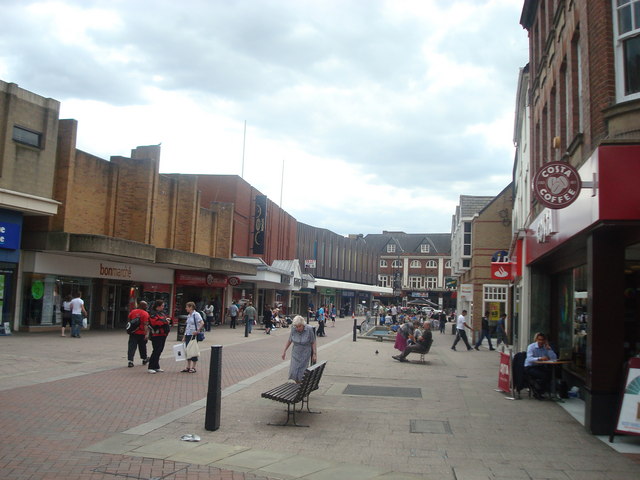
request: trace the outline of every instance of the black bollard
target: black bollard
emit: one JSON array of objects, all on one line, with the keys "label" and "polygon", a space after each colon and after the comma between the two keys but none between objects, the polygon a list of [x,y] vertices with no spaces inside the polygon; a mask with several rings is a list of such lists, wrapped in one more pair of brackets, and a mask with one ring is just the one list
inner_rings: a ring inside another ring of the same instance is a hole
[{"label": "black bollard", "polygon": [[357,320],[358,319],[354,318],[353,322],[353,342],[356,342],[357,334]]},{"label": "black bollard", "polygon": [[219,429],[220,425],[221,395],[221,371],[222,345],[213,345],[211,348],[211,353],[209,377],[207,397],[205,417],[205,429],[209,431],[214,431]]},{"label": "black bollard", "polygon": [[248,321],[249,320],[245,319],[245,327],[244,336],[247,337],[248,337],[249,331],[249,326]]}]

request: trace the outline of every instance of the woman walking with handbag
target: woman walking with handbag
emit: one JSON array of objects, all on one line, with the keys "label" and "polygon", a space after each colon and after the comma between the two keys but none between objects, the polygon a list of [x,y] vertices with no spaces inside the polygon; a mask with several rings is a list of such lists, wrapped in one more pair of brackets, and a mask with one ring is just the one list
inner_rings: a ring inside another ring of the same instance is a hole
[{"label": "woman walking with handbag", "polygon": [[188,314],[185,331],[184,340],[187,358],[187,367],[180,372],[186,373],[196,373],[196,363],[198,360],[199,352],[199,348],[197,344],[197,336],[202,330],[204,323],[203,319],[196,310],[196,306],[194,302],[188,302],[186,305],[186,309]]},{"label": "woman walking with handbag", "polygon": [[148,365],[148,373],[165,372],[160,367],[159,361],[165,345],[168,334],[170,330],[170,319],[165,315],[164,310],[165,301],[158,299],[154,303],[149,319],[148,329],[153,349]]}]

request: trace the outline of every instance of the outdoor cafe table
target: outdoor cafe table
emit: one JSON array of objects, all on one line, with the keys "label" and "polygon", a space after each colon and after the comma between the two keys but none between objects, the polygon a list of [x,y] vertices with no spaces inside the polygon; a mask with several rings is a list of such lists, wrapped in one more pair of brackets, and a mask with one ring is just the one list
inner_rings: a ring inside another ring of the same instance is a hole
[{"label": "outdoor cafe table", "polygon": [[541,360],[534,363],[540,365],[549,365],[551,369],[552,375],[552,381],[551,385],[550,398],[555,401],[563,403],[565,402],[558,396],[556,386],[556,368],[558,365],[569,364],[572,362],[568,360]]}]

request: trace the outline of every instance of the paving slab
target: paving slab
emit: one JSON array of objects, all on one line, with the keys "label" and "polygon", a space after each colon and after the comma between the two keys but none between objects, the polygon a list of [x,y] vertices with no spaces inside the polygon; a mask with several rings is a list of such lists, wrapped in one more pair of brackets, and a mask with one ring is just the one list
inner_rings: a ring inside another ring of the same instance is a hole
[{"label": "paving slab", "polygon": [[249,449],[225,458],[216,463],[219,465],[234,467],[240,467],[244,469],[254,470],[266,467],[289,457],[289,454],[265,450],[253,449]]},{"label": "paving slab", "polygon": [[299,478],[333,467],[332,463],[328,461],[295,455],[259,469],[258,472],[262,473],[265,475],[277,476],[285,478]]},{"label": "paving slab", "polygon": [[247,447],[230,445],[209,442],[197,443],[194,448],[181,451],[171,455],[166,459],[180,462],[207,465],[237,454],[247,450]]}]

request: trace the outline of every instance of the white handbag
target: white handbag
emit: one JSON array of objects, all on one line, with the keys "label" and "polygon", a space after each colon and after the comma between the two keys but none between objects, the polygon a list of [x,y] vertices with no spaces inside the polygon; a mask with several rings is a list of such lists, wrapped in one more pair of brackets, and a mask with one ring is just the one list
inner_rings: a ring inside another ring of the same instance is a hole
[{"label": "white handbag", "polygon": [[198,357],[200,354],[198,343],[195,338],[195,336],[192,336],[192,338],[186,346],[186,358],[189,359],[194,357]]}]

